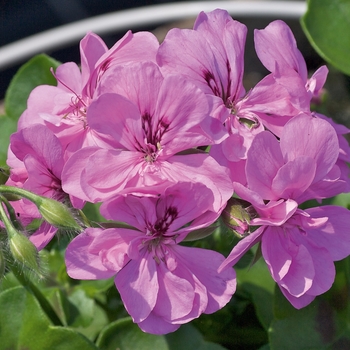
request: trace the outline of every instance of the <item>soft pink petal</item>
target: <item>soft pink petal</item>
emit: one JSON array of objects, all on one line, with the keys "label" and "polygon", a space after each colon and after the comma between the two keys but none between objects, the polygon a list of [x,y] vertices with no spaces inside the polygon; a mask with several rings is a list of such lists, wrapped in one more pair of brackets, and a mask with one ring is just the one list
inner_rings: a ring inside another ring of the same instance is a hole
[{"label": "soft pink petal", "polygon": [[298,203],[291,199],[285,200],[281,200],[277,201],[270,201],[266,204],[260,205],[259,206],[255,205],[254,207],[258,214],[258,217],[252,219],[250,224],[254,226],[255,225],[281,226],[289,219],[291,218],[296,211],[298,207]]},{"label": "soft pink petal", "polygon": [[[269,115],[287,116],[291,116],[299,112],[295,107],[295,101],[291,99],[290,91],[284,86],[284,81],[281,79],[277,79],[271,74],[264,78],[259,82],[254,87],[247,95],[244,99],[237,103],[240,113],[244,111],[251,111],[265,113]],[[298,81],[294,82],[289,80],[289,84],[298,83]],[[303,85],[299,86],[303,88]]]},{"label": "soft pink petal", "polygon": [[283,278],[279,283],[283,287],[288,290],[289,293],[297,297],[302,295],[306,292],[309,291],[312,285],[315,274],[314,262],[310,253],[305,246],[300,244],[297,249],[297,253],[292,256],[292,261],[287,274]]},{"label": "soft pink petal", "polygon": [[107,46],[99,36],[94,33],[89,32],[80,42],[80,49],[82,77],[82,86],[85,86],[87,84],[88,80],[94,69],[97,62],[103,54],[105,54],[108,50]]},{"label": "soft pink petal", "polygon": [[313,261],[313,265],[315,270],[315,276],[313,277],[312,284],[311,288],[307,292],[307,294],[312,295],[319,295],[324,293],[329,290],[334,282],[336,272],[334,264],[332,258],[330,254],[326,249],[320,248],[316,248],[312,245],[308,243],[307,248],[312,257]]},{"label": "soft pink petal", "polygon": [[156,304],[158,297],[159,284],[158,281],[157,264],[152,255],[145,250],[144,253],[139,260],[132,260],[116,275],[115,282],[116,286],[119,291],[125,307],[128,312],[131,316],[134,322],[138,323],[146,319],[152,311]]},{"label": "soft pink petal", "polygon": [[[225,65],[222,55],[215,56],[203,34],[193,30],[173,28],[169,31],[159,49],[157,56],[157,61],[161,68],[162,73],[166,75],[171,74],[182,74],[195,83],[200,89],[206,93],[221,96],[220,78],[216,68]],[[221,64],[217,64],[217,60],[221,60]],[[208,74],[212,79],[207,78]]]},{"label": "soft pink petal", "polygon": [[317,98],[320,94],[323,87],[326,81],[328,73],[328,69],[327,66],[321,66],[311,77],[308,81],[306,87],[308,91],[312,93],[312,95],[316,97]]},{"label": "soft pink petal", "polygon": [[58,229],[44,221],[36,231],[29,237],[30,241],[34,244],[39,251],[45,247],[51,240],[54,236]]},{"label": "soft pink petal", "polygon": [[148,114],[152,116],[154,115],[155,110],[160,87],[164,79],[157,65],[151,62],[140,62],[132,64],[112,67],[103,77],[98,88],[98,94],[111,93],[120,94],[129,100],[138,107],[139,115]]},{"label": "soft pink petal", "polygon": [[60,177],[64,162],[63,159],[63,153],[61,144],[55,135],[46,127],[43,125],[37,124],[27,128],[23,129],[11,136],[11,148],[14,153],[19,159],[23,160],[26,155],[30,154],[39,160],[44,164],[53,172],[56,177]]},{"label": "soft pink petal", "polygon": [[89,157],[99,150],[99,148],[93,147],[89,147],[81,150],[73,155],[66,163],[62,172],[62,186],[63,190],[67,193],[83,200],[89,201],[90,199],[84,191],[82,187],[82,182],[81,177],[83,169],[84,169],[89,161]]},{"label": "soft pink petal", "polygon": [[140,156],[139,152],[119,151],[100,149],[90,156],[81,175],[81,187],[91,201],[101,201],[119,193],[119,191],[123,189],[128,180],[137,177],[142,165],[142,159]]},{"label": "soft pink petal", "polygon": [[[176,246],[173,248],[178,257],[181,258],[181,263],[186,266],[187,269],[192,272],[205,287],[207,291],[208,300],[208,304],[205,310],[205,313],[213,313],[227,304],[236,290],[236,275],[234,269],[228,269],[225,271],[218,272],[218,270],[224,261],[224,257],[220,254],[214,251],[197,248],[184,247],[180,246]],[[211,264],[207,264],[209,260]]]},{"label": "soft pink petal", "polygon": [[335,130],[327,121],[304,114],[301,114],[293,118],[285,125],[280,144],[282,153],[286,162],[294,159],[300,156],[308,156],[314,159],[316,163],[316,171],[313,183],[321,180],[333,167],[339,155],[339,145],[337,136]]},{"label": "soft pink petal", "polygon": [[291,294],[284,288],[280,286],[279,287],[283,294],[286,298],[296,309],[300,309],[310,304],[315,298],[315,296],[311,295],[310,295],[306,293],[298,297],[296,297]]},{"label": "soft pink petal", "polygon": [[278,197],[287,199],[289,198],[296,199],[310,186],[314,179],[316,169],[316,165],[313,159],[309,157],[305,156],[302,156],[290,161],[279,169],[275,177],[272,182],[272,190]]},{"label": "soft pink petal", "polygon": [[164,318],[167,322],[171,322],[176,319],[181,318],[189,314],[192,309],[195,296],[194,289],[190,282],[183,278],[178,277],[166,268],[165,264],[160,263],[157,270],[159,287],[157,302],[153,310],[155,314]]},{"label": "soft pink petal", "polygon": [[112,199],[103,203],[100,208],[101,213],[106,219],[124,222],[140,230],[145,230],[145,222],[156,222],[157,219],[155,205],[156,207],[157,198],[139,197],[129,195],[127,196],[120,196]]},{"label": "soft pink petal", "polygon": [[[274,280],[278,283],[286,276],[292,264],[293,257],[288,249],[287,242],[283,242],[284,238],[284,233],[282,228],[278,227],[267,227],[262,237],[262,243],[261,247],[263,256],[269,268],[271,274]],[[298,249],[295,246],[294,249]],[[294,245],[292,242],[290,244]]]},{"label": "soft pink petal", "polygon": [[75,94],[80,95],[82,88],[82,82],[81,73],[79,68],[76,63],[72,62],[68,62],[61,65],[56,69],[55,76],[58,82],[57,87],[62,90],[71,94]]},{"label": "soft pink petal", "polygon": [[212,204],[213,210],[217,212],[225,205],[227,201],[232,195],[233,191],[232,184],[225,168],[220,166],[213,158],[206,154],[196,154],[192,155],[177,155],[170,158],[167,163],[162,164],[162,172],[165,174],[175,182],[182,181],[187,181],[203,183],[214,193],[214,201]]},{"label": "soft pink petal", "polygon": [[349,255],[350,255],[350,229],[349,225],[350,219],[350,213],[348,209],[336,206],[324,206],[320,207],[308,209],[306,211],[313,218],[329,217],[327,221],[323,226],[307,230],[307,238],[314,245],[318,247],[327,249],[331,255],[332,259],[336,261],[343,259]]},{"label": "soft pink petal", "polygon": [[90,106],[87,115],[87,121],[92,129],[100,133],[110,135],[114,138],[114,142],[115,148],[122,148],[130,150],[137,150],[138,144],[143,145],[144,143],[144,134],[142,130],[141,117],[136,105],[124,97],[113,93],[105,93],[95,100]]},{"label": "soft pink petal", "polygon": [[277,173],[280,167],[284,164],[279,144],[275,136],[268,131],[257,134],[248,152],[248,157],[246,165],[246,171],[248,184],[250,189],[256,192],[265,199],[276,200],[280,197],[273,193],[271,189],[273,180]]},{"label": "soft pink petal", "polygon": [[242,239],[237,244],[232,250],[229,255],[221,264],[218,269],[219,273],[226,269],[228,267],[234,266],[243,255],[252,247],[261,240],[261,236],[264,232],[264,227],[260,227],[255,231]]},{"label": "soft pink petal", "polygon": [[305,84],[306,83],[307,75],[307,67],[301,53],[297,48],[296,42],[293,34],[290,28],[281,20],[271,22],[264,30],[254,30],[255,48],[260,60],[270,72],[274,72],[275,67],[277,62],[281,69],[291,68],[299,73]]},{"label": "soft pink petal", "polygon": [[[247,30],[246,26],[239,22],[232,19],[228,12],[220,9],[217,9],[208,13],[201,12],[198,16],[194,25],[194,29],[202,34],[210,44],[210,48],[215,48],[215,57],[221,56],[222,64],[218,64],[217,67],[221,82],[226,82],[231,86],[225,90],[230,92],[229,96],[233,102],[244,94],[244,89],[242,84],[244,65],[244,49]],[[224,70],[229,68],[229,70]]]},{"label": "soft pink petal", "polygon": [[153,312],[151,312],[147,318],[141,322],[138,323],[138,325],[144,332],[159,335],[170,333],[176,331],[180,326],[180,324],[174,324],[167,322],[164,318],[157,315]]},{"label": "soft pink petal", "polygon": [[88,251],[89,247],[93,242],[95,236],[101,234],[104,230],[91,228],[82,233],[72,240],[66,249],[65,260],[68,275],[73,278],[78,279],[104,279],[109,278],[115,275],[116,271],[108,269],[102,262],[100,256],[97,254],[93,254]]}]

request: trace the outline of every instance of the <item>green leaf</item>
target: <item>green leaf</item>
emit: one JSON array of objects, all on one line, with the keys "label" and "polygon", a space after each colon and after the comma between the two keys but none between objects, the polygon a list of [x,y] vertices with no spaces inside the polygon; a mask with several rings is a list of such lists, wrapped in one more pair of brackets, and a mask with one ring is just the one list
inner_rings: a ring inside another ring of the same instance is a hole
[{"label": "green leaf", "polygon": [[194,241],[205,238],[206,237],[212,234],[212,233],[219,227],[215,225],[210,225],[212,226],[206,227],[192,231],[185,237],[184,241],[188,242],[190,241]]},{"label": "green leaf", "polygon": [[99,294],[107,291],[108,289],[114,285],[114,279],[113,277],[108,279],[102,280],[84,280],[80,281],[79,288],[85,291],[88,296],[92,298]]},{"label": "green leaf", "polygon": [[301,20],[302,27],[308,39],[320,56],[344,73],[350,75],[350,0],[308,0],[308,6],[307,11]]},{"label": "green leaf", "polygon": [[184,350],[190,350],[194,349],[199,350],[224,350],[225,348],[218,344],[205,341],[202,335],[195,327],[190,324],[187,324],[180,327],[176,332],[168,334],[165,336],[169,346],[169,350],[175,350],[179,349]]},{"label": "green leaf", "polygon": [[[275,314],[275,318],[271,325],[269,332],[269,336],[271,349],[281,349],[285,350],[304,349],[326,350],[327,349],[349,348],[350,342],[348,335],[350,330],[349,325],[347,307],[342,300],[348,295],[348,291],[342,287],[342,291],[338,290],[339,286],[325,294],[318,297],[309,305],[299,310],[295,309],[287,300],[283,295],[281,291],[276,287],[274,303]],[[345,346],[336,347],[341,344]]]},{"label": "green leaf", "polygon": [[56,85],[56,80],[49,69],[54,68],[58,68],[59,62],[44,54],[40,54],[31,59],[20,68],[12,80],[5,95],[5,110],[8,117],[17,120],[26,108],[27,106],[27,100],[31,91],[37,86],[45,84],[50,85]]},{"label": "green leaf", "polygon": [[186,350],[223,350],[224,348],[218,344],[216,344],[205,341],[200,332],[193,326],[189,324],[183,325],[176,332],[165,335],[154,335],[145,333],[141,331],[137,324],[133,323],[130,317],[127,317],[113,322],[102,330],[96,343],[101,350],[115,350],[116,348],[122,350],[130,350],[138,349],[147,350],[179,350],[177,349]]},{"label": "green leaf", "polygon": [[84,291],[80,289],[76,289],[68,298],[70,302],[70,311],[69,315],[68,324],[74,326],[81,326],[86,327],[90,325],[93,320],[94,316],[94,307],[95,303],[93,299],[89,298]]},{"label": "green leaf", "polygon": [[256,314],[261,324],[267,332],[273,319],[273,295],[267,291],[263,288],[259,287],[259,286],[248,283],[244,283],[242,287],[243,291],[249,294],[255,308]]},{"label": "green leaf", "polygon": [[76,331],[66,328],[52,326],[40,307],[36,299],[24,287],[15,287],[0,293],[0,350],[11,349],[28,349],[33,350],[52,349],[59,350],[74,349],[95,350],[97,349],[92,342]]},{"label": "green leaf", "polygon": [[269,271],[267,265],[263,259],[259,259],[254,265],[244,269],[236,269],[237,277],[237,281],[239,285],[245,283],[250,283],[257,286],[261,287],[272,295],[274,293],[275,283],[271,276]]},{"label": "green leaf", "polygon": [[10,117],[5,116],[1,116],[0,119],[0,128],[1,132],[0,143],[0,166],[4,166],[6,165],[7,155],[10,137],[10,135],[16,131],[17,127],[17,121],[9,118]]},{"label": "green leaf", "polygon": [[133,350],[137,349],[148,350],[170,350],[164,336],[160,336],[149,334],[142,332],[138,326],[132,322],[131,318],[127,317],[116,321],[110,324],[102,330],[96,343],[100,350],[113,350],[117,349],[122,350]]}]

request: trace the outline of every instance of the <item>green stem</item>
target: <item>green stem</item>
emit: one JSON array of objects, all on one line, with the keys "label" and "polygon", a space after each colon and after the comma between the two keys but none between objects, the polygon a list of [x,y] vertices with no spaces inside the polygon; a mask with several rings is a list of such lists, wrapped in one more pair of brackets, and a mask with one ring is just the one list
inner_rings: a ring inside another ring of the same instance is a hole
[{"label": "green stem", "polygon": [[21,197],[25,198],[33,202],[39,197],[40,199],[40,196],[34,194],[28,191],[21,188],[13,187],[12,186],[0,185],[0,193],[13,195],[17,195]]},{"label": "green stem", "polygon": [[0,194],[0,202],[4,203],[6,207],[8,213],[10,217],[10,219],[14,225],[15,228],[18,229],[22,229],[22,225],[20,223],[17,219],[17,217],[15,211],[9,202],[5,197]]},{"label": "green stem", "polygon": [[41,307],[53,324],[53,325],[58,326],[64,326],[63,324],[57,315],[55,311],[49,302],[41,292],[40,289],[21,273],[20,269],[14,264],[12,264],[11,269],[11,270],[19,282],[35,296]]}]

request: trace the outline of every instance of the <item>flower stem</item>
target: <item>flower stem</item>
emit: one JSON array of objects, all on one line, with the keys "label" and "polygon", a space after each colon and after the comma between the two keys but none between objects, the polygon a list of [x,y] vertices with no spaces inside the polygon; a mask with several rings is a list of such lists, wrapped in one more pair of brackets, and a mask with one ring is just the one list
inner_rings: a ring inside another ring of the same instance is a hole
[{"label": "flower stem", "polygon": [[55,326],[64,326],[63,324],[57,315],[55,311],[49,302],[41,292],[39,288],[26,277],[24,275],[16,264],[12,264],[11,270],[19,282],[28,290],[33,294],[39,303],[41,307],[47,316]]}]

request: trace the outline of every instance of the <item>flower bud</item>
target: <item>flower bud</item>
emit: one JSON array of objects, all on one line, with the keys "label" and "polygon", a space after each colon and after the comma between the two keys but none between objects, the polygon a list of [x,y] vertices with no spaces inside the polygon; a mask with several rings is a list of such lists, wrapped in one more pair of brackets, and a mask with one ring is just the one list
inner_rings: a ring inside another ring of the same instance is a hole
[{"label": "flower bud", "polygon": [[54,226],[61,229],[82,231],[82,229],[75,219],[67,206],[62,203],[49,198],[43,197],[38,197],[39,199],[34,202],[36,204],[39,211],[45,221]]},{"label": "flower bud", "polygon": [[252,218],[256,217],[257,213],[256,212],[249,202],[241,199],[235,198],[231,198],[227,203],[227,204],[221,215],[222,218],[225,225],[231,229],[236,233],[237,233],[240,238],[245,235],[249,233],[250,222]]},{"label": "flower bud", "polygon": [[8,195],[17,195],[27,199],[35,204],[37,207],[44,220],[53,226],[61,229],[72,230],[77,230],[81,232],[83,230],[77,222],[71,213],[69,208],[62,203],[46,197],[41,196],[24,189],[11,186],[0,185],[0,193]]},{"label": "flower bud", "polygon": [[9,242],[9,247],[12,255],[15,261],[22,264],[32,270],[36,272],[40,273],[39,260],[38,252],[34,244],[23,234],[13,229],[8,230]]}]

